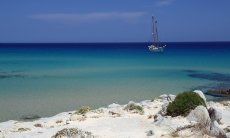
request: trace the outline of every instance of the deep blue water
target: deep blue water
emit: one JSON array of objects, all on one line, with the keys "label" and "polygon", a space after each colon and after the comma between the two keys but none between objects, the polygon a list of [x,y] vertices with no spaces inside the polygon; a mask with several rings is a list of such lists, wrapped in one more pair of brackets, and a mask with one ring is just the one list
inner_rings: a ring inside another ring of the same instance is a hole
[{"label": "deep blue water", "polygon": [[153,53],[147,50],[147,43],[91,43],[35,44],[0,44],[0,108],[1,112],[0,117],[0,121],[12,119],[18,119],[22,116],[32,114],[37,114],[41,116],[49,116],[64,111],[74,110],[83,105],[89,105],[95,107],[104,106],[113,102],[117,102],[123,104],[131,100],[139,101],[145,99],[151,99],[164,93],[170,93],[174,94],[191,89],[213,87],[221,85],[229,88],[230,72],[230,42],[202,42],[194,43],[166,43],[167,47],[163,53]]}]

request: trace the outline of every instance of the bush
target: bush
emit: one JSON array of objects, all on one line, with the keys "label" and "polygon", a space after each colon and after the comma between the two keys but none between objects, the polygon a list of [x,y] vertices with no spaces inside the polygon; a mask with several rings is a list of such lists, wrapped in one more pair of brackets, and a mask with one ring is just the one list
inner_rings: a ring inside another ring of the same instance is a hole
[{"label": "bush", "polygon": [[80,108],[76,113],[82,115],[84,115],[92,109],[88,106],[84,106]]},{"label": "bush", "polygon": [[143,107],[140,106],[133,103],[131,103],[127,105],[124,109],[124,110],[137,112],[138,113],[143,114],[144,112]]},{"label": "bush", "polygon": [[202,105],[206,107],[205,101],[196,93],[192,92],[183,92],[185,93],[178,94],[173,102],[169,103],[168,107],[167,108],[167,115],[168,115],[173,117],[181,115],[182,116],[187,116],[190,112],[192,110],[196,108],[197,106]]}]

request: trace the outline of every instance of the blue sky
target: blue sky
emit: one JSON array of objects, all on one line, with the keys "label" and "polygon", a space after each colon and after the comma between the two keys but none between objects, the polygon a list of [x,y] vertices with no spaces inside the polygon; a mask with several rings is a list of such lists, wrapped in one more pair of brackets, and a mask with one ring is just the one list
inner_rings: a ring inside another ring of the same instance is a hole
[{"label": "blue sky", "polygon": [[158,20],[158,26],[160,38],[161,41],[230,41],[230,0],[90,0],[92,1],[86,0],[2,0],[0,3],[0,42],[134,42],[151,41],[151,15],[155,15]]}]

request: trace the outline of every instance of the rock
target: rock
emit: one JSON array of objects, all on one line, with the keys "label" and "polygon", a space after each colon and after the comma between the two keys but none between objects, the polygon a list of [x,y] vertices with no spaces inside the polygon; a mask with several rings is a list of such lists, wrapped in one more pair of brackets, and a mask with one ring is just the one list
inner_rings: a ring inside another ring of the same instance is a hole
[{"label": "rock", "polygon": [[59,131],[53,136],[50,138],[92,138],[95,136],[92,136],[91,132],[87,132],[74,128],[65,128]]},{"label": "rock", "polygon": [[98,108],[100,109],[92,110],[92,112],[99,114],[105,113],[104,112],[108,109],[104,108]]},{"label": "rock", "polygon": [[137,104],[133,101],[129,101],[128,104]]},{"label": "rock", "polygon": [[120,105],[115,103],[108,105],[108,108],[115,108],[120,107]]},{"label": "rock", "polygon": [[211,106],[208,110],[209,114],[210,117],[212,122],[215,121],[217,121],[220,125],[220,121],[222,118],[222,113],[219,111],[217,111],[219,110],[212,107]]},{"label": "rock", "polygon": [[64,124],[68,124],[66,125],[70,124],[70,119],[66,120],[66,123]]},{"label": "rock", "polygon": [[193,92],[197,93],[205,102],[206,104],[206,98],[202,91],[198,90],[194,90]]},{"label": "rock", "polygon": [[225,133],[229,133],[230,131],[230,126],[227,127],[223,129],[225,132]]},{"label": "rock", "polygon": [[161,114],[163,116],[167,114],[167,108],[169,104],[169,101],[168,103],[164,103],[162,106],[162,108],[159,112],[159,114]]},{"label": "rock", "polygon": [[168,97],[168,95],[167,94],[164,94],[159,96],[161,99],[164,99]]},{"label": "rock", "polygon": [[[211,119],[209,115],[209,113],[205,107],[203,106],[199,106],[197,107],[193,110],[190,113],[187,117],[188,120],[191,121],[195,121],[200,129],[205,133],[211,136],[216,137],[223,138],[227,137],[225,133],[219,126],[219,125],[215,119]],[[213,118],[215,118],[214,116],[216,115],[213,115]]]},{"label": "rock", "polygon": [[169,94],[169,96],[172,102],[173,101],[174,101],[176,97],[176,95]]},{"label": "rock", "polygon": [[207,131],[208,129],[208,133],[211,137],[212,136],[219,138],[227,138],[226,134],[225,134],[224,130],[223,130],[220,128],[218,123],[216,122],[218,121],[215,121],[211,123],[210,127],[206,128]]},{"label": "rock", "polygon": [[230,106],[230,101],[221,101],[220,103],[224,105],[225,106]]},{"label": "rock", "polygon": [[174,100],[176,96],[175,95],[171,95],[170,93],[170,95],[164,94],[159,96],[163,101],[163,102],[167,101],[170,102]]},{"label": "rock", "polygon": [[167,111],[167,108],[170,102],[174,101],[176,96],[174,95],[170,95],[172,94],[168,95],[164,94],[159,97],[161,98],[163,103],[162,108],[159,112],[159,114],[163,115],[162,116],[166,115]]},{"label": "rock", "polygon": [[149,105],[150,105],[152,101],[150,100],[143,100],[145,101],[141,101],[140,104],[140,105],[145,107],[149,107]]},{"label": "rock", "polygon": [[149,115],[148,114],[147,119],[151,119],[154,118],[154,115]]},{"label": "rock", "polygon": [[154,115],[154,122],[160,122],[164,119],[161,114],[158,114]]},{"label": "rock", "polygon": [[109,110],[109,114],[110,114],[115,117],[120,117],[121,115],[121,114],[116,112],[110,111]]},{"label": "rock", "polygon": [[209,116],[209,114],[207,110],[204,106],[198,106],[193,110],[191,111],[187,117],[188,120],[190,121],[194,121],[198,123],[201,127],[206,127],[206,126],[211,124],[211,120]]},{"label": "rock", "polygon": [[63,123],[63,121],[61,120],[57,120],[56,123],[57,124]]},{"label": "rock", "polygon": [[86,116],[76,114],[72,114],[70,117],[70,121],[84,121],[86,118]]},{"label": "rock", "polygon": [[153,136],[154,134],[155,133],[151,130],[150,130],[148,131],[147,132],[147,136]]},{"label": "rock", "polygon": [[35,127],[43,127],[42,124],[41,124],[37,123],[39,124],[34,124]]},{"label": "rock", "polygon": [[34,115],[32,114],[30,115],[23,116],[19,119],[26,120],[30,120],[28,121],[32,120],[35,120],[41,118],[39,115]]}]

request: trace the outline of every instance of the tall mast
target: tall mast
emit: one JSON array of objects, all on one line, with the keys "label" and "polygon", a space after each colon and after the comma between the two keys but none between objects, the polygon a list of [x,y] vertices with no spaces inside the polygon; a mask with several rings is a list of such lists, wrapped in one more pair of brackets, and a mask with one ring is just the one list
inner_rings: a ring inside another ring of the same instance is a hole
[{"label": "tall mast", "polygon": [[157,46],[159,41],[157,27],[157,21],[155,17],[153,16],[152,16],[153,30],[152,34],[153,36],[153,43]]}]

